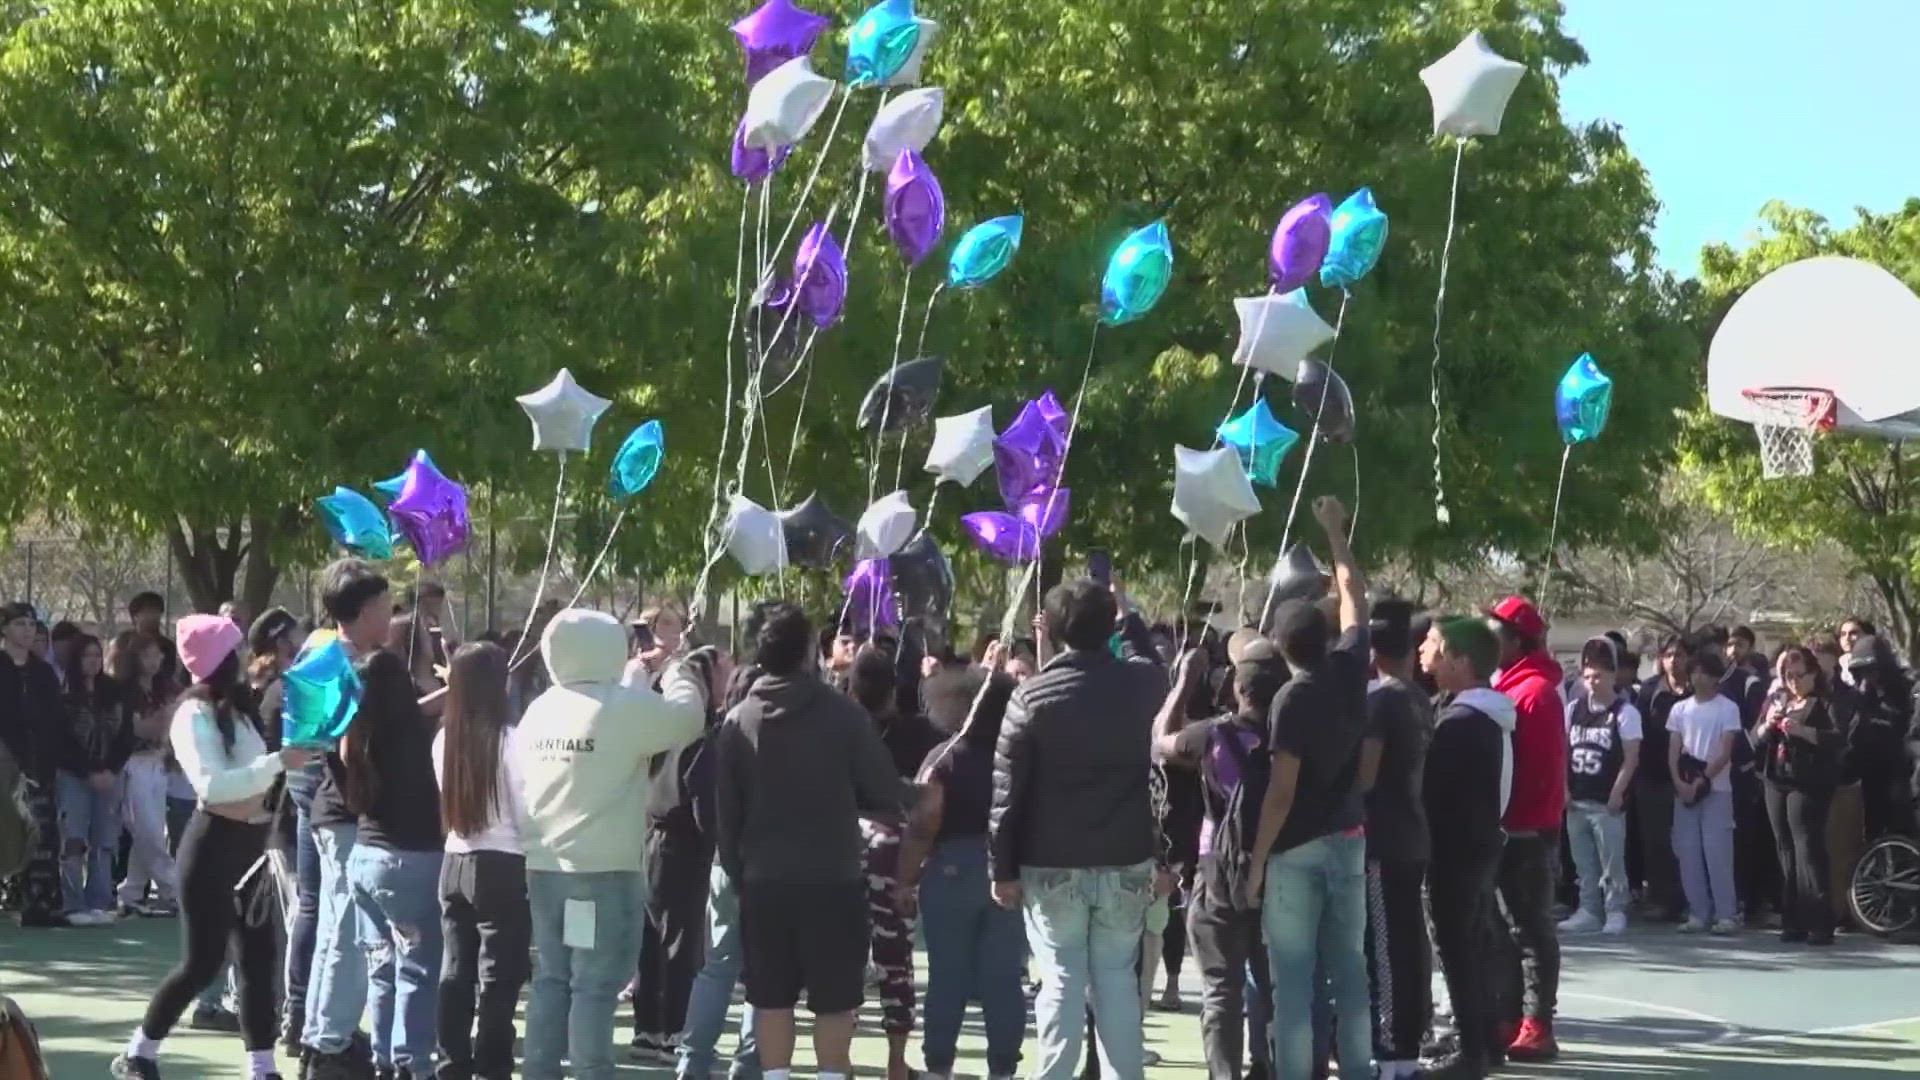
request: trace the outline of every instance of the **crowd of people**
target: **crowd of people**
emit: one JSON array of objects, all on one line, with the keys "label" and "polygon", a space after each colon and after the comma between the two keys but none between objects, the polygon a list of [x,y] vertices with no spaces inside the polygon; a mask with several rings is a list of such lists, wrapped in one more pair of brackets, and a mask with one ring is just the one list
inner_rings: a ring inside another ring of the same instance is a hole
[{"label": "crowd of people", "polygon": [[[281,745],[284,680],[310,630],[281,608],[250,621],[193,614],[165,638],[158,596],[134,599],[131,628],[106,646],[71,627],[45,631],[25,604],[1,610],[0,744],[29,781],[41,844],[9,890],[22,925],[95,926],[134,916],[178,916],[182,950],[111,1069],[115,1077],[154,1080],[177,1023],[237,1031],[252,1080],[279,1076],[281,1049],[307,1078],[507,1078],[515,1070],[516,1012],[527,991],[522,1070],[532,1080],[612,1074],[619,1002],[632,1003],[631,1055],[701,1080],[713,1072],[737,986],[746,997],[729,1071],[734,1080],[788,1080],[804,1001],[819,1076],[849,1076],[857,1013],[875,989],[891,1080],[907,1080],[916,1031],[924,1077],[951,1077],[967,1004],[980,1006],[991,1079],[1020,1070],[1032,995],[1034,1077],[1141,1077],[1153,1060],[1142,1033],[1146,1009],[1181,1009],[1180,973],[1190,952],[1204,987],[1198,1024],[1211,1080],[1308,1080],[1329,1075],[1479,1079],[1511,1060],[1553,1060],[1562,935],[1623,932],[1631,919],[1719,935],[1775,919],[1783,940],[1827,945],[1842,914],[1835,885],[1866,838],[1910,827],[1912,688],[1891,647],[1861,618],[1764,659],[1744,627],[1662,642],[1646,682],[1622,634],[1594,637],[1563,672],[1536,606],[1516,595],[1477,612],[1439,614],[1369,594],[1335,499],[1314,505],[1333,559],[1327,598],[1286,600],[1237,632],[1152,625],[1108,582],[1080,578],[1049,590],[1030,639],[988,640],[963,657],[915,625],[863,634],[779,600],[754,607],[740,661],[692,638],[672,608],[650,609],[633,627],[591,610],[542,611],[523,641],[458,642],[437,590],[400,605],[379,572],[350,558],[324,572],[324,626],[357,660],[358,707],[336,746]],[[925,948],[925,999],[917,1001],[916,940]]]}]

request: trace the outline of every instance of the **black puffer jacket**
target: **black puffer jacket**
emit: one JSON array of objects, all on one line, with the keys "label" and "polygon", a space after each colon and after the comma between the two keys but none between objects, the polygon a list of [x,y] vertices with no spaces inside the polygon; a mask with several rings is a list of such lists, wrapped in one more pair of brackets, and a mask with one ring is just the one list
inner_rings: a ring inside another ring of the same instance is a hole
[{"label": "black puffer jacket", "polygon": [[996,753],[989,839],[994,881],[1018,881],[1022,867],[1077,868],[1133,866],[1156,856],[1156,828],[1149,795],[1151,723],[1168,688],[1164,669],[1144,659],[1122,661],[1105,651],[1074,651],[1060,655],[1016,691],[1005,716]]}]

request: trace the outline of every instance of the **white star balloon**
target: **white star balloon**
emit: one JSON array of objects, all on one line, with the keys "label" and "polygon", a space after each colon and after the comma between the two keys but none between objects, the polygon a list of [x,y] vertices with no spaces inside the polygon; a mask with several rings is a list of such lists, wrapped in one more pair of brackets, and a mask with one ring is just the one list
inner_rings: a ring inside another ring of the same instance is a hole
[{"label": "white star balloon", "polygon": [[1233,357],[1234,363],[1249,366],[1290,379],[1311,351],[1333,339],[1334,331],[1313,309],[1303,288],[1289,293],[1235,299],[1234,304],[1240,323],[1240,340]]},{"label": "white star balloon", "polygon": [[1433,104],[1435,133],[1463,137],[1498,135],[1505,109],[1527,68],[1494,52],[1480,31],[1473,31],[1447,55],[1421,71],[1420,76],[1428,88]]},{"label": "white star balloon", "polygon": [[1200,452],[1176,444],[1175,480],[1171,513],[1191,531],[1218,547],[1223,547],[1234,525],[1258,513],[1261,507],[1236,452],[1230,446]]},{"label": "white star balloon", "polygon": [[612,402],[587,391],[576,382],[568,369],[563,368],[546,386],[515,398],[533,424],[533,449],[586,452],[589,448],[592,428]]},{"label": "white star balloon", "polygon": [[863,164],[868,171],[887,172],[904,150],[923,151],[937,132],[942,118],[944,92],[941,88],[930,87],[910,90],[889,101],[877,113],[866,136],[863,148]]},{"label": "white star balloon", "polygon": [[971,485],[994,461],[993,444],[995,436],[991,406],[984,406],[973,411],[955,416],[936,418],[934,438],[924,468],[943,481],[952,481],[962,488]]},{"label": "white star balloon", "polygon": [[837,83],[813,72],[808,56],[802,55],[781,64],[752,87],[743,120],[742,142],[745,146],[768,150],[797,143],[821,117],[830,102]]},{"label": "white star balloon", "polygon": [[909,502],[906,491],[900,490],[887,495],[876,501],[864,512],[856,526],[856,559],[886,558],[899,551],[912,538],[916,525],[916,512]]},{"label": "white star balloon", "polygon": [[723,527],[722,540],[729,553],[733,555],[747,575],[754,576],[782,569],[787,563],[784,528],[778,515],[743,496],[734,495]]},{"label": "white star balloon", "polygon": [[939,24],[931,19],[915,18],[919,32],[913,49],[899,71],[880,85],[889,88],[916,86],[920,83],[922,65],[930,44],[941,30]]}]

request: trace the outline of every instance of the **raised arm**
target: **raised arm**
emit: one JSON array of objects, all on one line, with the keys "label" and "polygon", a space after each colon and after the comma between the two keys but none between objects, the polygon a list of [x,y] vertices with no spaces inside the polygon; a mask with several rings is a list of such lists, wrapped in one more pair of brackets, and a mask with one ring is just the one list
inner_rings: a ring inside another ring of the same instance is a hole
[{"label": "raised arm", "polygon": [[1204,678],[1207,660],[1204,651],[1196,649],[1187,652],[1181,659],[1176,679],[1163,701],[1153,723],[1153,749],[1156,757],[1164,761],[1177,761],[1192,764],[1190,757],[1179,753],[1179,737],[1186,724],[1186,704],[1194,685]]},{"label": "raised arm", "polygon": [[1348,512],[1335,496],[1321,496],[1314,499],[1313,512],[1325,532],[1333,560],[1335,585],[1339,598],[1339,629],[1344,633],[1367,624],[1370,614],[1366,594],[1366,581],[1356,562],[1347,538]]}]

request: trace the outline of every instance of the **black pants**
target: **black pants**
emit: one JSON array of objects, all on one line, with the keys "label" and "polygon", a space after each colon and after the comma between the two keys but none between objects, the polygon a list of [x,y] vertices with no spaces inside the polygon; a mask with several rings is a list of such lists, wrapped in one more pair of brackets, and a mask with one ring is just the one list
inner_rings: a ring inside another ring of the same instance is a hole
[{"label": "black pants", "polygon": [[1524,1017],[1551,1022],[1556,1012],[1561,959],[1552,909],[1553,883],[1559,860],[1557,835],[1516,835],[1507,837],[1498,876],[1498,906],[1496,910],[1500,925],[1511,938],[1512,948],[1506,951],[1505,979],[1510,987],[1519,982]]},{"label": "black pants", "polygon": [[[1267,1062],[1272,993],[1267,954],[1262,940],[1259,909],[1241,910],[1219,904],[1201,880],[1188,901],[1186,915],[1187,941],[1203,978],[1201,1033],[1209,1080],[1241,1080],[1243,1062],[1248,1059],[1271,1076]],[[1255,985],[1254,999],[1248,1002],[1246,992],[1249,968]]]},{"label": "black pants", "polygon": [[1438,860],[1428,867],[1428,895],[1435,939],[1463,1052],[1483,1060],[1496,1048],[1493,973],[1489,965],[1488,928],[1493,916],[1498,865],[1454,866]]},{"label": "black pants", "polygon": [[1671,780],[1665,777],[1636,778],[1633,789],[1633,803],[1644,877],[1648,898],[1659,907],[1664,915],[1676,917],[1686,908],[1672,841],[1675,796]]},{"label": "black pants", "polygon": [[1767,805],[1766,783],[1757,774],[1745,772],[1733,774],[1735,881],[1736,894],[1745,906],[1747,917],[1751,919],[1764,908],[1779,904],[1782,896],[1777,847]]},{"label": "black pants", "polygon": [[[198,994],[217,978],[231,955],[236,967],[243,1042],[249,1051],[272,1049],[275,1030],[274,978],[280,958],[274,921],[269,917],[256,922],[243,917],[234,889],[264,851],[269,826],[244,823],[206,813],[204,809],[195,811],[179,844],[178,866],[182,961],[163,978],[149,1002],[141,1028],[148,1039],[163,1040]],[[272,888],[264,869],[254,879],[263,887]]]},{"label": "black pants", "polygon": [[1831,931],[1834,922],[1829,893],[1829,859],[1827,847],[1827,823],[1834,793],[1832,787],[1797,788],[1768,782],[1764,794],[1776,846],[1782,881],[1781,913],[1783,929],[1806,932]]},{"label": "black pants", "polygon": [[1169,900],[1171,917],[1163,934],[1160,960],[1164,985],[1178,988],[1180,975],[1189,946],[1186,922],[1186,913],[1196,887],[1194,871],[1191,866],[1179,868],[1176,888]]},{"label": "black pants", "polygon": [[515,1011],[520,993],[530,974],[530,916],[524,856],[496,851],[447,854],[442,864],[439,887],[443,941],[436,1032],[441,1063],[437,1074],[444,1080],[509,1080],[514,1069]]},{"label": "black pants", "polygon": [[656,828],[649,830],[646,852],[647,878],[650,888],[633,1004],[636,1035],[677,1036],[685,1027],[687,1004],[694,978],[703,964],[706,905],[713,850],[696,837]]},{"label": "black pants", "polygon": [[1428,936],[1422,891],[1427,869],[1425,862],[1384,862],[1369,860],[1367,865],[1369,917],[1368,952],[1376,1024],[1375,1039],[1376,1058],[1381,1061],[1410,1062],[1419,1060],[1422,1041],[1432,1015],[1431,972],[1432,946]]},{"label": "black pants", "polygon": [[[19,908],[22,925],[60,925],[63,906],[60,877],[60,840],[54,782],[49,774],[35,783],[27,799],[30,814],[27,857],[25,865],[9,886],[10,895]],[[10,797],[11,792],[3,792],[0,797]]]}]

